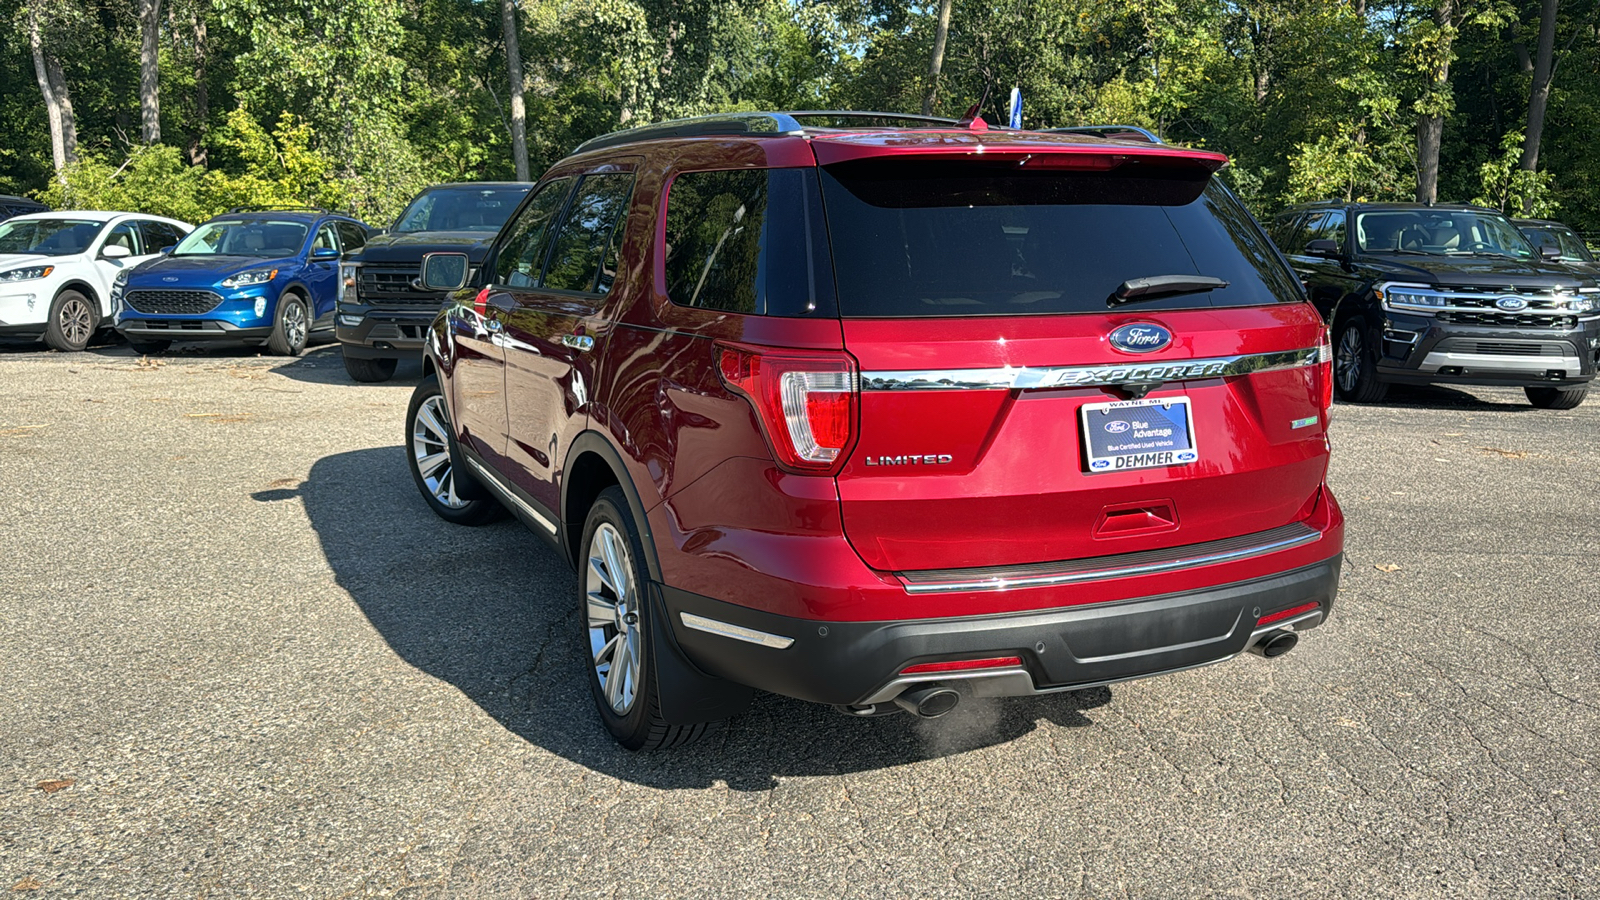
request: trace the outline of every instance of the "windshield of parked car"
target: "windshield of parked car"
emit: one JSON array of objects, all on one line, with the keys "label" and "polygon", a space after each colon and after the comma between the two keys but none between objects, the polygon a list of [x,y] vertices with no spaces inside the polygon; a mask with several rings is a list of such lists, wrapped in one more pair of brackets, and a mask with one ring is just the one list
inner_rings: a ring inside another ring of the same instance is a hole
[{"label": "windshield of parked car", "polygon": [[1356,236],[1359,249],[1364,252],[1383,254],[1417,254],[1443,256],[1495,256],[1519,259],[1535,258],[1536,251],[1509,220],[1500,215],[1488,212],[1436,209],[1361,211],[1356,216]]},{"label": "windshield of parked car", "polygon": [[1140,310],[1268,304],[1301,300],[1301,290],[1269,241],[1236,199],[1204,169],[1184,164],[1124,165],[1110,172],[1021,167],[1014,161],[920,161],[897,157],[835,164],[822,168],[822,187],[841,314],[854,317],[921,317],[1102,313],[1121,302],[1116,296],[1128,280],[1180,275],[1197,287],[1140,298]]},{"label": "windshield of parked car", "polygon": [[63,256],[86,252],[103,226],[104,221],[73,219],[11,219],[0,224],[0,254],[33,254],[53,256]]},{"label": "windshield of parked car", "polygon": [[1565,261],[1574,261],[1593,262],[1595,259],[1579,236],[1569,228],[1558,226],[1537,226],[1522,226],[1521,231],[1534,245],[1542,249],[1546,247],[1555,247],[1559,253],[1558,259]]},{"label": "windshield of parked car", "polygon": [[475,231],[494,233],[505,223],[526,193],[527,187],[511,188],[446,188],[427,191],[415,198],[398,219],[393,231],[403,233],[431,231]]},{"label": "windshield of parked car", "polygon": [[198,227],[176,246],[171,255],[175,257],[223,255],[271,258],[295,256],[300,252],[309,228],[304,222],[266,218],[246,218],[211,221]]}]

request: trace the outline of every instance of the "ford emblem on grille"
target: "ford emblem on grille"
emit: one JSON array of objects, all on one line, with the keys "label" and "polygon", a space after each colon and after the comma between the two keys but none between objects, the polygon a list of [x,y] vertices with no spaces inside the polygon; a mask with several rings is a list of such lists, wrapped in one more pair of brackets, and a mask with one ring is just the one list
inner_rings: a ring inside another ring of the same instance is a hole
[{"label": "ford emblem on grille", "polygon": [[1168,346],[1172,340],[1172,334],[1164,327],[1148,323],[1135,323],[1122,326],[1114,330],[1107,337],[1112,346],[1123,351],[1133,353],[1144,353],[1158,351]]},{"label": "ford emblem on grille", "polygon": [[180,279],[175,276],[165,276],[162,280],[167,283],[177,283]]},{"label": "ford emblem on grille", "polygon": [[1495,306],[1504,311],[1513,312],[1521,311],[1529,307],[1529,302],[1521,297],[1511,296],[1507,296],[1495,300]]}]

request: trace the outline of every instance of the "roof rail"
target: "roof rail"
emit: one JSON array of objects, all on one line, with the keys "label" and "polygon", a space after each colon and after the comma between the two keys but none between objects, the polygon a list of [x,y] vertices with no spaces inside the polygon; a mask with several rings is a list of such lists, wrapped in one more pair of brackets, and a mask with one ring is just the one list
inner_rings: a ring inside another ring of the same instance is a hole
[{"label": "roof rail", "polygon": [[1128,125],[1087,125],[1040,129],[1046,133],[1069,133],[1086,134],[1111,139],[1140,141],[1158,144],[1164,143],[1160,137],[1148,130],[1140,127]]},{"label": "roof rail", "polygon": [[600,135],[582,143],[572,152],[579,153],[643,141],[667,138],[723,135],[736,136],[778,136],[803,134],[806,128],[849,127],[843,124],[812,123],[805,120],[834,120],[839,122],[880,123],[883,128],[906,127],[959,126],[958,120],[938,117],[886,112],[806,110],[808,111],[725,113],[672,120]]},{"label": "roof rail", "polygon": [[228,209],[226,214],[230,214],[250,212],[285,211],[328,213],[329,211],[320,207],[304,205],[282,204],[252,204],[238,206]]}]

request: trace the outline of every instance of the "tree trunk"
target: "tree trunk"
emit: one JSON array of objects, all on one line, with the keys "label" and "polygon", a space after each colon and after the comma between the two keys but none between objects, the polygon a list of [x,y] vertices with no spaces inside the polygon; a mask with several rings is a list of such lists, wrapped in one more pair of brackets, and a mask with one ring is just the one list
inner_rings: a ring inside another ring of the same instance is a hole
[{"label": "tree trunk", "polygon": [[1432,204],[1437,201],[1439,162],[1445,111],[1450,90],[1449,71],[1453,53],[1453,17],[1455,9],[1454,0],[1441,0],[1433,13],[1440,32],[1437,52],[1439,56],[1431,88],[1434,110],[1419,116],[1417,139],[1417,202]]},{"label": "tree trunk", "polygon": [[161,139],[159,113],[159,64],[160,0],[139,0],[139,17],[141,36],[140,63],[140,80],[141,140],[147,144],[159,143]]},{"label": "tree trunk", "polygon": [[511,131],[516,177],[520,182],[530,180],[526,135],[526,116],[524,100],[524,79],[519,46],[516,10],[516,0],[500,0],[502,21],[510,87],[511,115]]},{"label": "tree trunk", "polygon": [[58,61],[44,49],[37,9],[29,6],[29,41],[37,79],[46,106],[51,136],[53,162],[59,177],[66,166],[76,161],[76,128],[70,99]]},{"label": "tree trunk", "polygon": [[929,69],[929,83],[923,100],[922,111],[925,116],[933,113],[946,45],[952,6],[952,0],[941,0],[938,15],[935,39]]},{"label": "tree trunk", "polygon": [[1541,21],[1536,51],[1526,128],[1520,166],[1525,171],[1536,171],[1540,144],[1551,85],[1558,0],[1542,0]]},{"label": "tree trunk", "polygon": [[202,166],[207,165],[208,153],[203,141],[209,120],[209,96],[207,84],[207,47],[208,39],[204,8],[197,6],[193,13],[194,69],[195,88],[194,103],[194,128],[188,152],[191,164]]}]

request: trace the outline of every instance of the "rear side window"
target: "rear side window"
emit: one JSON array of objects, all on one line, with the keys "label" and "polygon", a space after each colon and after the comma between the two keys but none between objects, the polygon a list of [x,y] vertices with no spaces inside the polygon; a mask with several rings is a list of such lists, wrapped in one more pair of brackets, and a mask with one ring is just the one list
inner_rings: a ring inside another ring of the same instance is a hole
[{"label": "rear side window", "polygon": [[[550,264],[545,268],[544,287],[549,290],[593,292],[600,277],[600,264],[612,250],[612,236],[627,209],[629,195],[633,193],[633,175],[588,175],[580,182],[550,249]],[[611,288],[608,280],[604,289]]]},{"label": "rear side window", "polygon": [[1340,210],[1327,213],[1321,219],[1315,232],[1309,236],[1308,240],[1333,240],[1341,250],[1345,246],[1346,224],[1346,217],[1344,212]]},{"label": "rear side window", "polygon": [[363,248],[366,240],[366,232],[364,228],[352,222],[339,221],[334,224],[339,236],[342,251],[346,254],[353,253]]},{"label": "rear side window", "polygon": [[837,315],[822,223],[820,192],[814,168],[683,173],[673,181],[667,202],[665,267],[668,297],[677,305],[738,313],[780,316]]},{"label": "rear side window", "polygon": [[1291,276],[1254,220],[1208,173],[1192,168],[1129,163],[1113,171],[1088,173],[1044,168],[1028,171],[1013,162],[929,161],[894,159],[843,163],[823,169],[822,180],[841,314],[858,317],[915,317],[1105,313],[1114,292],[1127,280],[1160,275],[1205,275],[1229,282],[1226,288],[1156,298],[1126,308],[1170,309],[1291,302],[1301,299]]},{"label": "rear side window", "polygon": [[153,220],[140,220],[139,225],[144,240],[145,252],[152,253],[175,246],[183,235],[179,230],[166,223]]},{"label": "rear side window", "polygon": [[1321,229],[1328,217],[1328,213],[1314,213],[1307,216],[1289,236],[1288,243],[1283,245],[1284,253],[1291,255],[1304,255],[1307,245]]}]

